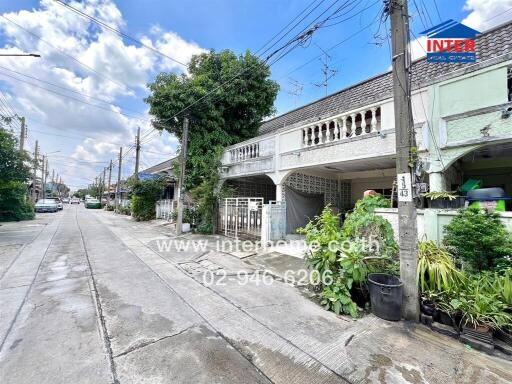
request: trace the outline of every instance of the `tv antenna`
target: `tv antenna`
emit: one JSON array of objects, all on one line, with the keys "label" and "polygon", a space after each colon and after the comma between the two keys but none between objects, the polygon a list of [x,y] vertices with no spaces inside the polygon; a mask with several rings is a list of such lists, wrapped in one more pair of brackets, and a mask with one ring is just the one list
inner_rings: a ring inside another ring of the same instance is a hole
[{"label": "tv antenna", "polygon": [[294,98],[294,106],[296,107],[301,94],[302,94],[304,88],[304,84],[290,77],[289,79],[288,77],[288,82],[291,84],[292,88],[286,91],[285,92],[293,96]]},{"label": "tv antenna", "polygon": [[332,57],[322,48],[318,44],[314,43],[323,53],[323,57],[319,59],[322,63],[322,67],[321,71],[324,77],[323,81],[320,83],[313,83],[317,87],[324,87],[325,91],[325,95],[327,96],[328,90],[328,84],[329,80],[335,76],[338,70],[334,68],[331,68],[330,64]]}]

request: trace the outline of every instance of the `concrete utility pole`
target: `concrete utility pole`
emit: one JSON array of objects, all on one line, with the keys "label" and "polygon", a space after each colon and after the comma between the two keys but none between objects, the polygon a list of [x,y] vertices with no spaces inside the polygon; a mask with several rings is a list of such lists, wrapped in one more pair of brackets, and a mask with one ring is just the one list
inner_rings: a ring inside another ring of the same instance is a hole
[{"label": "concrete utility pole", "polygon": [[22,151],[24,150],[24,146],[26,135],[26,130],[25,117],[21,117],[20,119],[21,127],[20,137],[19,146],[20,151]]},{"label": "concrete utility pole", "polygon": [[394,102],[396,147],[396,163],[398,198],[399,241],[400,259],[400,275],[403,282],[403,306],[402,315],[407,320],[419,321],[419,302],[417,278],[417,215],[412,188],[413,183],[412,170],[409,164],[411,160],[411,148],[415,147],[414,126],[411,107],[410,93],[408,45],[409,39],[409,20],[407,4],[407,0],[390,0],[387,2],[391,23],[392,54]]},{"label": "concrete utility pole", "polygon": [[100,202],[101,204],[103,194],[104,192],[105,183],[106,173],[106,168],[104,168],[103,173],[103,175],[101,183],[101,187]]},{"label": "concrete utility pole", "polygon": [[118,172],[118,176],[116,188],[115,201],[115,211],[117,214],[119,206],[120,202],[120,184],[121,180],[122,162],[122,147],[120,147],[119,156]]},{"label": "concrete utility pole", "polygon": [[136,140],[135,145],[136,150],[135,169],[135,180],[138,180],[139,178],[139,174],[138,176],[139,170],[140,148],[141,148],[140,143],[140,127],[138,127],[137,132]]},{"label": "concrete utility pole", "polygon": [[178,204],[177,209],[178,209],[176,225],[176,234],[181,236],[182,232],[183,218],[184,196],[185,189],[184,185],[185,181],[185,176],[187,153],[188,138],[188,134],[189,122],[188,117],[185,116],[183,122],[183,128],[181,149],[180,160],[180,167],[179,190]]},{"label": "concrete utility pole", "polygon": [[42,160],[42,187],[43,199],[45,199],[46,195],[46,176],[48,171],[47,170],[48,166],[48,162],[45,155],[43,155]]},{"label": "concrete utility pole", "polygon": [[39,149],[38,148],[38,142],[36,139],[35,143],[34,156],[34,161],[33,180],[32,197],[32,201],[36,203],[37,193],[36,195],[37,181],[38,157],[39,155],[38,153]]},{"label": "concrete utility pole", "polygon": [[108,183],[107,190],[107,205],[110,205],[110,192],[111,182],[112,164],[112,160],[110,160],[109,169]]}]

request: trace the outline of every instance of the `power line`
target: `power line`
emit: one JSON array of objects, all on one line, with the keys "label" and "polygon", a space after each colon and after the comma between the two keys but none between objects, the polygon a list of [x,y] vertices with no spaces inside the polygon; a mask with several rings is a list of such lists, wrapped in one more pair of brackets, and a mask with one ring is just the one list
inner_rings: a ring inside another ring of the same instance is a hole
[{"label": "power line", "polygon": [[70,5],[60,0],[54,0],[59,4],[67,8],[73,12],[103,27],[108,30],[137,44],[147,49],[180,65],[187,68],[187,64],[184,63],[150,46],[145,44],[139,40],[121,31],[90,15],[85,13]]},{"label": "power line", "polygon": [[[47,84],[66,91],[70,92],[95,100],[108,104],[110,106],[115,106],[111,101],[88,94],[83,92],[77,91],[71,88],[62,86],[33,76],[16,71],[0,65],[0,68],[16,74]],[[139,114],[139,112],[125,108],[123,109]]]},{"label": "power line", "polygon": [[98,71],[69,54],[60,48],[56,46],[44,39],[39,35],[29,30],[10,19],[5,16],[0,14],[0,17],[6,20],[12,24],[23,30],[27,33],[51,47],[58,51],[58,52],[74,61],[80,65],[84,68],[100,77],[109,81],[113,83],[122,88],[126,88],[131,89],[125,84],[123,84],[113,79]]},{"label": "power line", "polygon": [[442,18],[438,7],[437,0],[433,0],[434,5],[439,21],[442,22]]},{"label": "power line", "polygon": [[138,117],[123,113],[123,112],[112,110],[99,105],[94,104],[68,95],[63,94],[54,90],[49,89],[36,84],[16,77],[2,72],[0,72],[1,75],[8,77],[13,79],[30,85],[47,91],[55,94],[81,103],[101,109],[108,112],[117,114],[142,121],[152,122],[148,119],[143,119]]}]

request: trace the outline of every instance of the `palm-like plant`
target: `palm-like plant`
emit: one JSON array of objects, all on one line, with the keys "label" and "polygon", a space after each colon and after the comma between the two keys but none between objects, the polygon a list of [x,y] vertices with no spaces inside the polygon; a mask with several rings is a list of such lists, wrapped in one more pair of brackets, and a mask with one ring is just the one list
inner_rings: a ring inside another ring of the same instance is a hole
[{"label": "palm-like plant", "polygon": [[432,241],[419,241],[418,255],[419,257],[417,272],[418,283],[422,291],[445,291],[450,289],[462,279],[463,275],[457,270],[449,252]]}]

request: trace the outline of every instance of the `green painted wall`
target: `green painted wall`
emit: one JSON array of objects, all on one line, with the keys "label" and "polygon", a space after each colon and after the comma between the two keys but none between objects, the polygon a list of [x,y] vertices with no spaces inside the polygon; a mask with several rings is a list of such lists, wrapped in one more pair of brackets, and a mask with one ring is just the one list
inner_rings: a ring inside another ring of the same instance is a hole
[{"label": "green painted wall", "polygon": [[507,68],[504,66],[480,74],[474,75],[451,82],[440,86],[440,113],[441,117],[462,113],[473,110],[501,104],[508,101],[507,90]]}]

